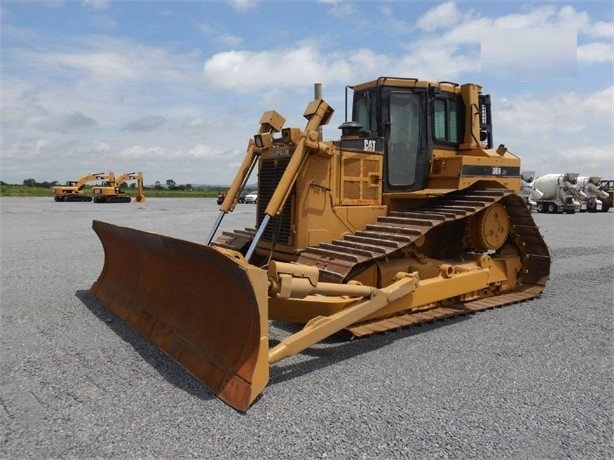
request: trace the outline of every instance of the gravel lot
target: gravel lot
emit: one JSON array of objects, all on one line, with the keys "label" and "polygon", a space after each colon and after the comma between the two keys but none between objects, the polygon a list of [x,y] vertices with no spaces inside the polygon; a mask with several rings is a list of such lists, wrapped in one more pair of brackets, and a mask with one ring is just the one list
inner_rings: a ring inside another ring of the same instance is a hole
[{"label": "gravel lot", "polygon": [[[0,458],[114,457],[289,458],[614,458],[612,329],[613,325],[614,214],[533,215],[550,247],[553,263],[550,282],[540,299],[496,310],[352,342],[329,340],[271,367],[271,381],[261,397],[245,415],[233,410],[91,298],[87,291],[102,269],[103,250],[90,225],[93,218],[200,242],[206,237],[218,210],[214,199],[150,199],[144,204],[97,205],[90,203],[56,203],[50,198],[0,198],[1,277]],[[236,212],[225,220],[225,229],[254,225],[255,205],[239,205]]]}]

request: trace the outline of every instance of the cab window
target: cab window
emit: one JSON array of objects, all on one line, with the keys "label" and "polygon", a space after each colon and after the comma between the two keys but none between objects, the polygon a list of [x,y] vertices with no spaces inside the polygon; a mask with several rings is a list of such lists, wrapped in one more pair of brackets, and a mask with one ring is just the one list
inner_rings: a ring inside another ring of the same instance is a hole
[{"label": "cab window", "polygon": [[370,92],[366,92],[356,98],[354,110],[354,118],[362,127],[362,131],[373,132],[378,132],[377,117],[378,109],[377,104],[377,100],[374,94]]},{"label": "cab window", "polygon": [[450,99],[438,98],[433,101],[433,116],[434,136],[435,140],[450,143],[460,143],[460,114],[461,106],[456,100]]}]

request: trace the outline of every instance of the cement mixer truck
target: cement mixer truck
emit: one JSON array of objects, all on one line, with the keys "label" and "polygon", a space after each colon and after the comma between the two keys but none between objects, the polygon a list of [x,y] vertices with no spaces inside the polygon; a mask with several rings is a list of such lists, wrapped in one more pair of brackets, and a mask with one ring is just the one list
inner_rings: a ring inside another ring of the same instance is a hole
[{"label": "cement mixer truck", "polygon": [[567,173],[563,174],[548,174],[537,178],[533,184],[533,188],[541,193],[542,197],[536,201],[537,206],[537,211],[541,213],[566,213],[571,214],[581,210],[582,205],[579,200],[582,199],[582,195],[576,188],[579,173]]},{"label": "cement mixer truck", "polygon": [[535,180],[535,171],[523,171],[521,174],[521,183],[520,196],[524,199],[525,203],[530,210],[534,210],[537,206],[537,201],[543,197],[543,193],[533,187],[533,184]]},{"label": "cement mixer truck", "polygon": [[586,211],[591,212],[597,212],[599,211],[606,212],[610,209],[609,197],[608,193],[600,189],[600,186],[602,181],[601,177],[591,176],[581,176],[577,178],[576,188],[582,195]]}]

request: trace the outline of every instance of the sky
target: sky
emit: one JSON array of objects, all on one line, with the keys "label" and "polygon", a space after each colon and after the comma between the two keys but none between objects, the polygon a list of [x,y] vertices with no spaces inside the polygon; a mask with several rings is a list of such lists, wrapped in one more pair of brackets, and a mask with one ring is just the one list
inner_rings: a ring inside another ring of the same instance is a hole
[{"label": "sky", "polygon": [[143,171],[146,185],[173,179],[177,184],[229,185],[244,156],[248,140],[257,132],[262,112],[274,109],[287,119],[285,127],[305,127],[304,110],[314,93],[313,83],[322,83],[324,99],[336,110],[331,121],[324,129],[324,139],[338,139],[345,112],[345,87],[384,76],[409,77],[432,80],[478,83],[492,98],[494,145],[503,144],[522,159],[522,171],[533,170],[538,175],[569,172],[614,178],[614,111],[613,107],[614,3],[610,1],[271,1],[261,0],[197,1],[1,1],[0,6],[1,135],[0,180],[17,184],[30,177],[40,182],[74,180],[88,173]]}]

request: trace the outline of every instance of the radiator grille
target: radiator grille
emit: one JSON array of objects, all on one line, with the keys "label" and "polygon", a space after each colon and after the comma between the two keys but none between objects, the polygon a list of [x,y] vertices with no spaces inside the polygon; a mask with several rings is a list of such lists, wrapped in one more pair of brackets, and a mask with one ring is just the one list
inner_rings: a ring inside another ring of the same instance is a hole
[{"label": "radiator grille", "polygon": [[[259,227],[265,215],[265,211],[272,196],[290,160],[290,156],[285,158],[262,159],[259,174],[259,185],[257,205],[257,224]],[[291,230],[292,220],[292,202],[295,194],[292,192],[285,204],[282,212],[279,217],[273,217],[270,221],[262,237],[263,241],[274,242],[284,244],[292,244],[292,234]],[[277,234],[277,238],[273,237]]]}]

